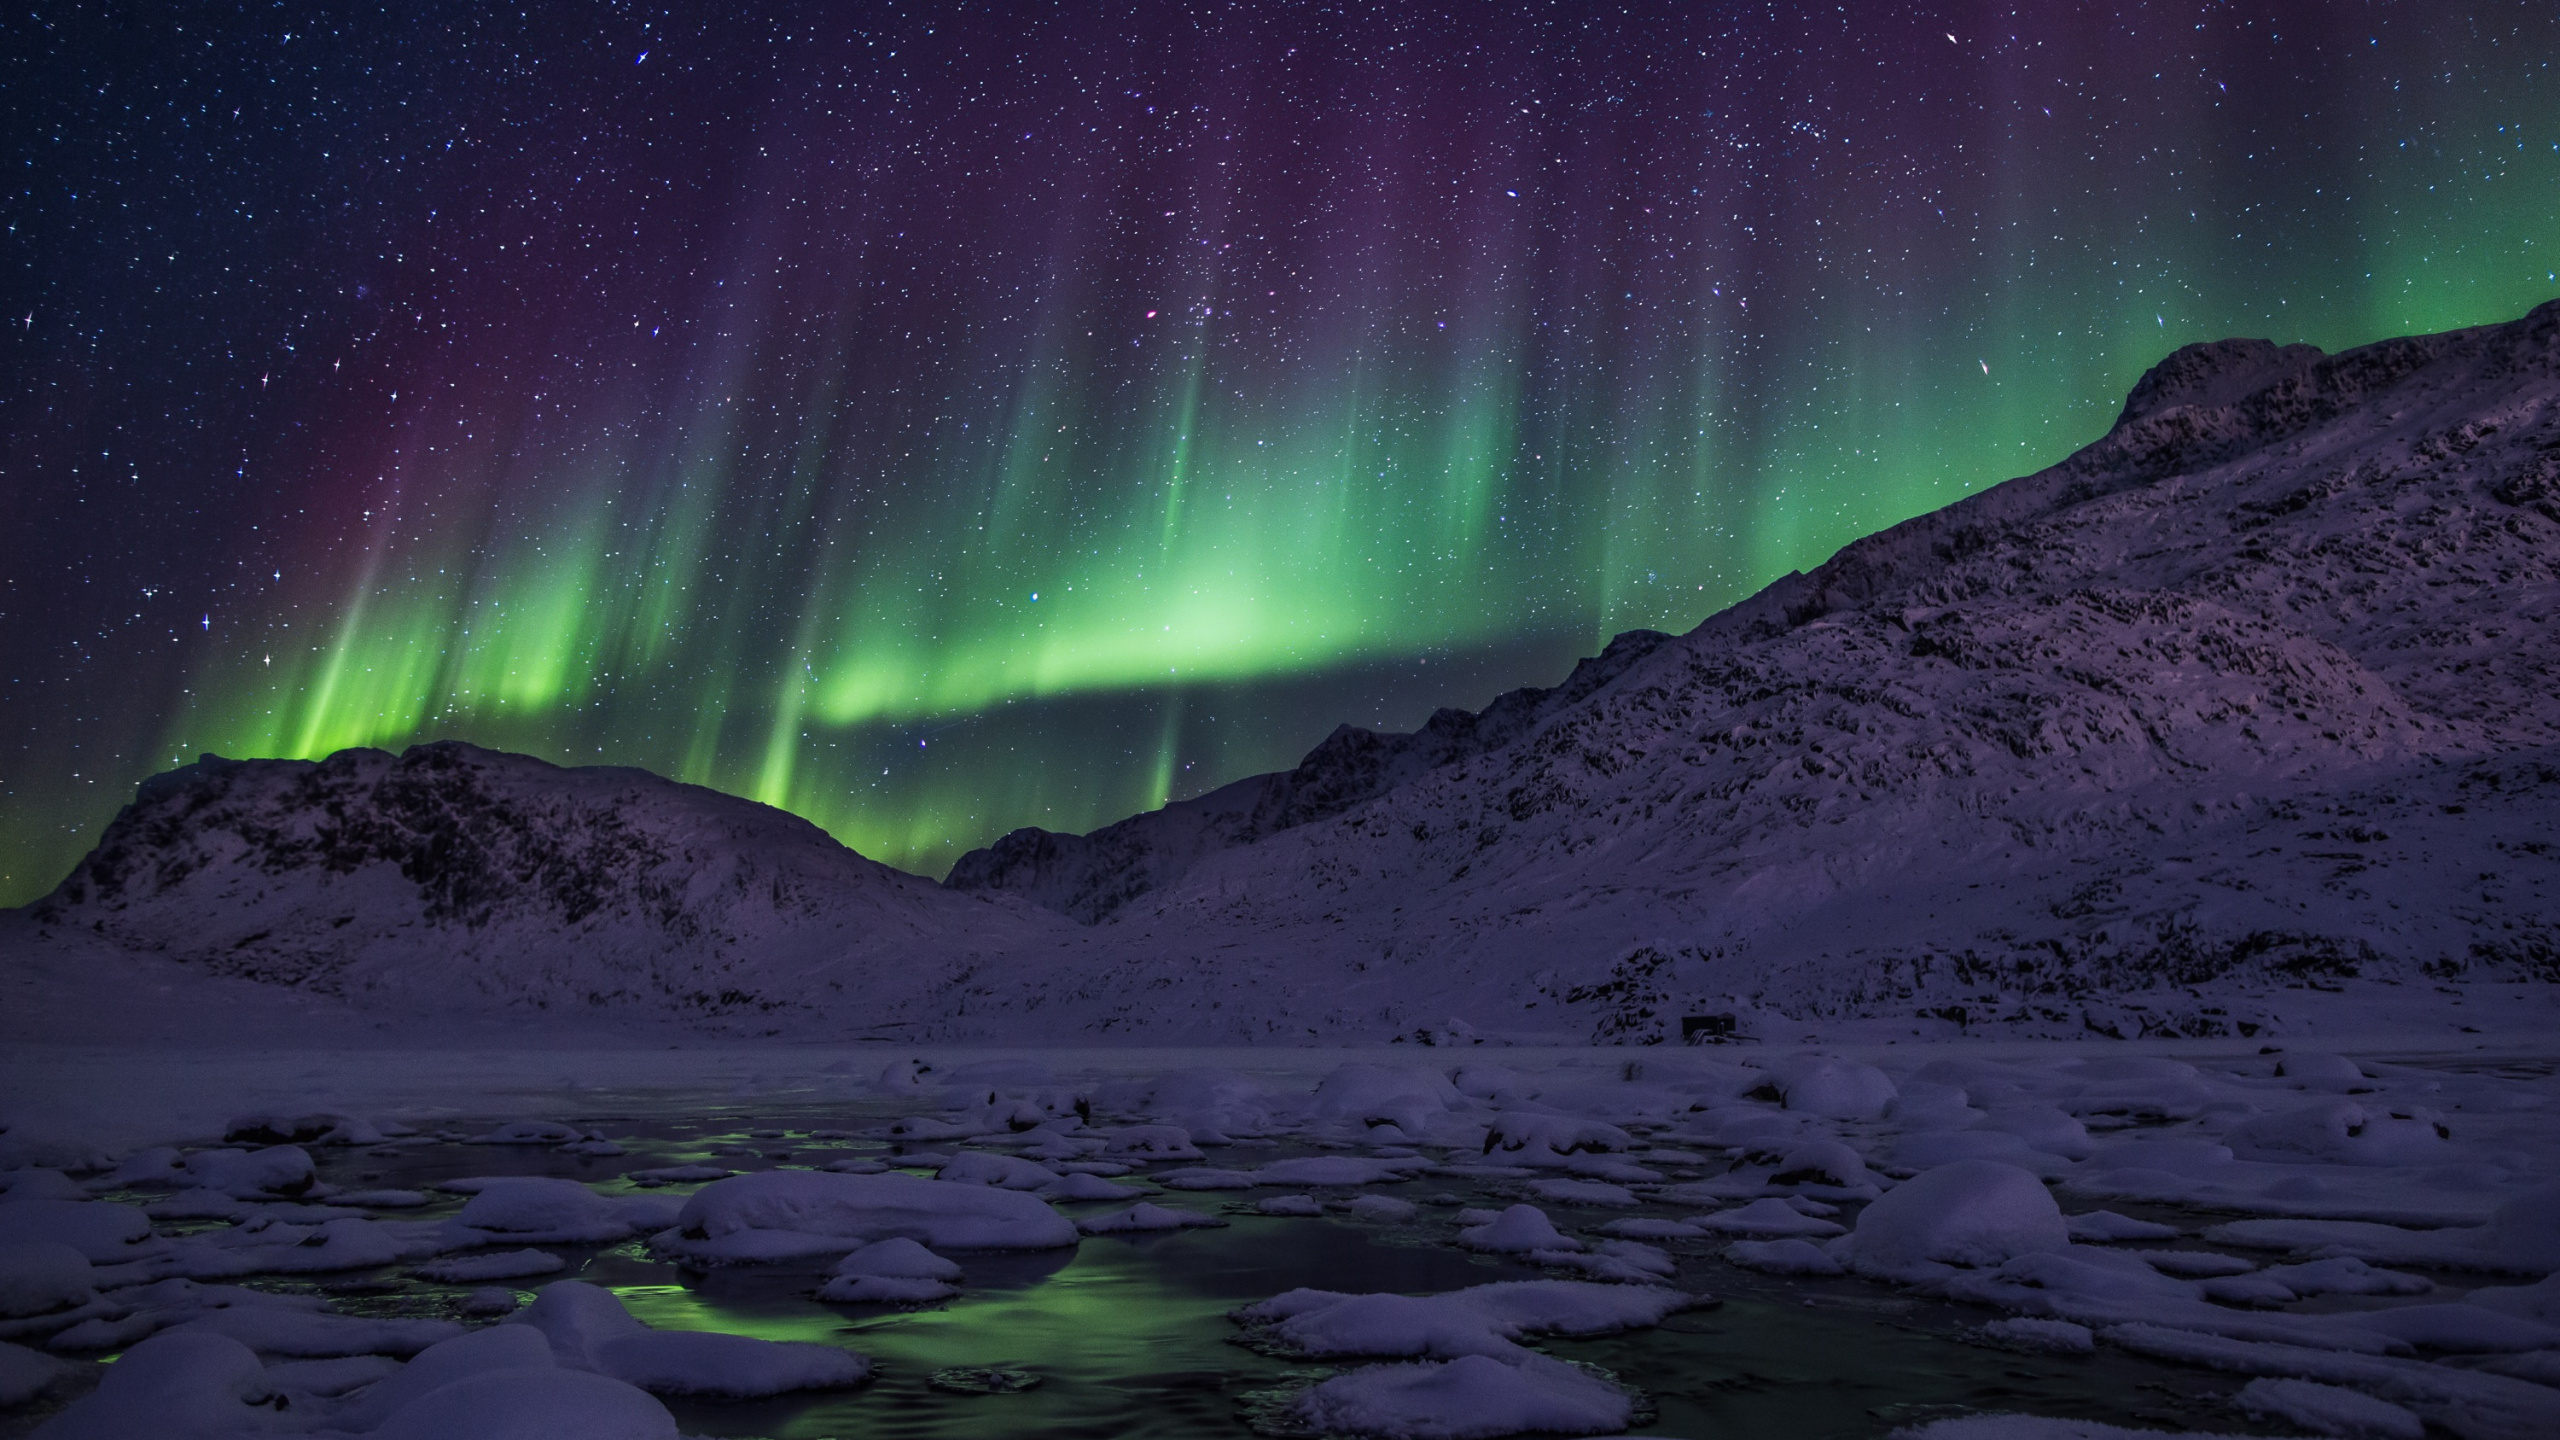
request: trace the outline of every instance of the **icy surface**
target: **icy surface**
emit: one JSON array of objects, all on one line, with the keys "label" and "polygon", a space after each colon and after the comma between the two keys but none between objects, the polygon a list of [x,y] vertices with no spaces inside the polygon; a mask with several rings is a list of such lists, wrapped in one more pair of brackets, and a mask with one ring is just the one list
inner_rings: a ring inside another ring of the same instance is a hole
[{"label": "icy surface", "polygon": [[[148,1422],[166,1433],[264,1434],[287,1412],[304,1433],[368,1435],[432,1423],[448,1387],[544,1413],[562,1395],[700,1435],[864,1430],[864,1414],[921,1414],[926,1435],[974,1433],[959,1404],[1117,1405],[1129,1434],[1242,1434],[1247,1418],[1373,1434],[1509,1434],[1530,1423],[1631,1425],[1665,1436],[1735,1433],[1720,1407],[1777,1402],[1696,1381],[1815,1362],[1850,1367],[1824,1387],[1878,1386],[1823,1432],[1880,1437],[1900,1424],[1895,1388],[2028,1366],[2060,1414],[1979,1420],[1989,1434],[2083,1434],[2134,1374],[2194,1396],[2161,1423],[2199,1434],[2242,1425],[2400,1436],[2413,1421],[2462,1440],[2522,1440],[2560,1427],[2560,1265],[2551,1254],[2560,1082],[2547,1055],[2447,1053],[2213,1042],[1851,1044],[1671,1051],[1504,1048],[1500,1065],[1426,1052],[903,1052],[887,1082],[879,1049],[552,1051],[386,1072],[386,1051],[120,1059],[114,1077],[16,1089],[0,1144],[49,1163],[0,1170],[0,1345],[13,1402],[72,1435]],[[1082,1389],[1061,1345],[1130,1322],[1159,1325],[1141,1353],[1199,1343],[1185,1373],[1235,1374],[1179,1425],[1151,1431],[1144,1365]],[[215,1139],[250,1112],[283,1136],[323,1113],[376,1140],[301,1141],[309,1184],[199,1183],[276,1147]],[[2384,1120],[2427,1114],[2425,1138],[2385,1154],[2320,1138],[2341,1103]],[[1913,1164],[1912,1136],[2001,1135],[2024,1149]],[[943,1370],[1030,1376],[1000,1398],[926,1383]],[[1090,1287],[1132,1269],[1165,1277],[1142,1304]],[[1856,1369],[1897,1344],[1936,1344],[1934,1358]],[[722,1177],[641,1186],[628,1175],[693,1166]],[[935,1326],[934,1363],[872,1358],[919,1342]],[[1017,1338],[1043,1306],[1059,1317],[1038,1346]],[[1844,1081],[1852,1097],[1808,1105],[1805,1086]],[[1074,1428],[1072,1407],[1028,1427]]]}]

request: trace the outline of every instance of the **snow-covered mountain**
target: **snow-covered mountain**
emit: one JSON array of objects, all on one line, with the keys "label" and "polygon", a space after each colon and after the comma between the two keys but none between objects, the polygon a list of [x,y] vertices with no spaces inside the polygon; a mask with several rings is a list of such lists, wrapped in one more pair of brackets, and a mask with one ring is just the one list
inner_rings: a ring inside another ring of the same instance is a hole
[{"label": "snow-covered mountain", "polygon": [[347,750],[320,762],[204,760],[151,778],[76,870],[31,912],[40,925],[77,928],[208,973],[275,982],[385,1006],[527,1005],[564,1011],[742,1017],[820,1007],[850,1015],[895,1005],[915,972],[894,959],[920,949],[958,958],[1031,944],[1068,923],[1027,905],[963,896],[855,854],[798,816],[631,768],[570,768],[448,741],[406,751]]},{"label": "snow-covered mountain", "polygon": [[1514,742],[1544,719],[1588,697],[1671,637],[1640,629],[1620,634],[1596,657],[1586,658],[1560,686],[1507,691],[1480,713],[1442,707],[1416,732],[1383,734],[1344,723],[1290,771],[1254,776],[1080,836],[1026,827],[961,857],[943,883],[958,891],[1008,891],[1092,925],[1140,895],[1171,885],[1207,854],[1340,814],[1435,769]]},{"label": "snow-covered mountain", "polygon": [[[1157,1027],[1178,1007],[1197,1025],[1278,1034],[1498,1028],[1562,1008],[1600,1033],[1649,1038],[1760,1011],[2007,1017],[2035,1025],[2209,1029],[2256,1023],[2223,1001],[2245,988],[2486,972],[2560,978],[2560,823],[2560,633],[2560,304],[2511,324],[2380,344],[2338,355],[2244,340],[2181,349],[2141,380],[2109,435],[2063,463],[1873,536],[1666,644],[1634,636],[1569,699],[1496,706],[1526,722],[1361,742],[1422,772],[1390,775],[1335,813],[1285,827],[1259,818],[1309,772],[1245,783],[1194,803],[1199,813],[1253,817],[1230,828],[1145,816],[1076,842],[1021,835],[963,863],[955,883],[1001,883],[1088,920],[1125,961],[1027,981],[1030,995],[1090,1007],[1104,1024]],[[2092,996],[2155,991],[2133,1011]]]},{"label": "snow-covered mountain", "polygon": [[203,965],[372,996],[442,995],[692,1009],[755,1007],[860,1033],[1257,1039],[1525,1032],[1638,1039],[1856,1015],[2069,1032],[2223,1032],[2275,1025],[2299,987],[2560,977],[2560,303],[2511,324],[2378,344],[2335,356],[2253,340],[2186,347],[2144,377],[2109,434],[2067,461],[1863,540],[1676,638],[1628,634],[1554,690],[1514,692],[1477,715],[1445,710],[1412,736],[1340,730],[1299,765],[1079,837],[1024,830],[961,860],[945,890],[858,859],[790,817],[626,771],[566,771],[453,746],[339,756],[318,766],[204,764],[156,781],[38,916]]}]

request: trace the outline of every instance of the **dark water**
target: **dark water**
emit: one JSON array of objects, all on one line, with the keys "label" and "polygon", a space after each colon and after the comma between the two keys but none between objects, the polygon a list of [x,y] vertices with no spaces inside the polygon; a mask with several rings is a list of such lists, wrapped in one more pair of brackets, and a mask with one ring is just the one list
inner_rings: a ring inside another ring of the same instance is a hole
[{"label": "dark water", "polygon": [[[610,1288],[646,1323],[847,1346],[872,1358],[877,1378],[858,1390],[742,1402],[670,1401],[685,1432],[708,1437],[1132,1437],[1247,1437],[1253,1400],[1330,1371],[1245,1348],[1226,1312],[1295,1287],[1425,1293],[1544,1272],[1452,1248],[1452,1197],[1492,1206],[1518,1198],[1498,1184],[1433,1178],[1366,1192],[1395,1194],[1423,1205],[1406,1225],[1240,1214],[1236,1194],[1159,1195],[1158,1202],[1224,1213],[1227,1228],[1085,1240],[1077,1249],[1030,1255],[956,1254],[967,1274],[958,1299],[921,1312],[821,1304],[810,1298],[824,1266],[693,1270],[652,1260],[643,1245],[556,1248],[572,1268],[548,1279],[577,1278]],[[2259,1430],[2225,1402],[2241,1381],[2107,1351],[2080,1357],[2024,1355],[1973,1343],[1965,1335],[1995,1314],[1915,1300],[1855,1280],[1779,1281],[1724,1265],[1707,1244],[1673,1245],[1681,1286],[1717,1302],[1625,1336],[1537,1342],[1548,1354],[1607,1369],[1651,1402],[1645,1434],[1691,1437],[1879,1437],[1897,1427],[1968,1410],[2006,1410],[2235,1433]],[[747,1170],[866,1154],[900,1158],[875,1140],[811,1140],[808,1126],[860,1129],[879,1121],[830,1106],[823,1115],[725,1106],[691,1119],[656,1105],[647,1114],[558,1116],[605,1132],[631,1153],[603,1158],[441,1139],[369,1152],[319,1151],[325,1179],[346,1186],[419,1188],[466,1175],[550,1174],[629,1191],[625,1171],[696,1160]],[[414,1282],[397,1270],[276,1283],[272,1289],[323,1290],[355,1313],[443,1314],[467,1288]],[[1037,1383],[1010,1393],[967,1393],[933,1383],[939,1371],[995,1368],[1023,1372]],[[1545,1206],[1567,1230],[1628,1214],[1692,1215],[1690,1210],[1596,1211]],[[1212,1164],[1252,1165],[1299,1151],[1295,1147],[1213,1156]],[[481,1133],[489,1122],[456,1121],[447,1137]],[[1127,1202],[1093,1202],[1068,1213],[1100,1213]],[[407,1216],[449,1214],[455,1198]]]}]

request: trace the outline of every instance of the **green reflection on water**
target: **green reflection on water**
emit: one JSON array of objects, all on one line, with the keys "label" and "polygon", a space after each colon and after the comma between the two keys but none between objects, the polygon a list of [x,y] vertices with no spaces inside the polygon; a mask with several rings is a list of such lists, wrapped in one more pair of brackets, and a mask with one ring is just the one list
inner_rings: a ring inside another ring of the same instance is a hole
[{"label": "green reflection on water", "polygon": [[[1087,1240],[1076,1251],[1037,1256],[959,1255],[968,1272],[963,1295],[946,1308],[904,1313],[826,1307],[806,1298],[816,1278],[730,1272],[688,1278],[672,1268],[612,1256],[590,1266],[584,1278],[612,1287],[635,1316],[660,1328],[711,1330],[848,1346],[874,1359],[878,1379],[860,1391],[759,1402],[675,1407],[687,1433],[799,1440],[855,1435],[938,1437],[1014,1434],[1147,1437],[1243,1435],[1238,1398],[1277,1383],[1296,1366],[1229,1343],[1239,1332],[1225,1312],[1298,1285],[1351,1289],[1443,1290],[1520,1273],[1446,1249],[1375,1244],[1359,1231],[1331,1223],[1238,1217],[1230,1230]],[[1009,1395],[963,1396],[929,1388],[931,1374],[947,1367],[1014,1365],[1040,1374],[1039,1388]]]}]

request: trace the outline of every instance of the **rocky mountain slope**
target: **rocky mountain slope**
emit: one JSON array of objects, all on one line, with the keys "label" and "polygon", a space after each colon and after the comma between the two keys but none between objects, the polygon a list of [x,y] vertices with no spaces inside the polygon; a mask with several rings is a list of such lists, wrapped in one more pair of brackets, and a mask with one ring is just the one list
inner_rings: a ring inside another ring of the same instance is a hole
[{"label": "rocky mountain slope", "polygon": [[[1759,1013],[1918,1014],[2035,1026],[2209,1030],[2252,1023],[2227,998],[2342,979],[2560,974],[2553,876],[2560,667],[2560,304],[2512,324],[2374,345],[2337,356],[2244,340],[2185,348],[2146,375],[2108,435],[2062,464],[1878,534],[1632,661],[1522,728],[1326,817],[1167,865],[1179,878],[1120,906],[1097,932],[1126,962],[1034,979],[1025,998],[1085,1007],[1104,1025],[1163,1026],[1169,1009],[1238,1033],[1465,1032],[1561,1010],[1602,1034],[1650,1038]],[[2151,991],[2132,1012],[2099,996]],[[1123,875],[1155,862],[1142,853],[1114,858]]]},{"label": "rocky mountain slope", "polygon": [[447,741],[399,754],[350,749],[321,762],[204,760],[150,779],[71,877],[31,910],[39,925],[74,928],[208,974],[261,980],[393,1007],[496,1003],[568,1010],[718,1016],[895,1005],[897,985],[915,973],[893,958],[921,949],[952,957],[1023,947],[1068,923],[1029,906],[965,897],[858,855],[790,813],[628,768],[569,768]]},{"label": "rocky mountain slope", "polygon": [[1862,1015],[1942,1028],[2214,1034],[2281,1026],[2289,996],[2350,982],[2427,987],[2560,976],[2560,303],[2512,323],[2325,354],[2249,340],[2187,347],[2145,376],[2108,435],[2063,463],[1868,538],[1676,638],[1630,634],[1554,690],[1514,692],[1476,716],[1448,710],[1408,737],[1340,730],[1299,766],[1079,837],[1025,830],[962,860],[946,890],[859,860],[790,817],[624,771],[563,771],[453,746],[339,756],[319,766],[204,764],[157,781],[38,917],[205,966],[359,994],[767,1012],[852,1033],[1297,1039],[1528,1033],[1647,1040]]},{"label": "rocky mountain slope", "polygon": [[1482,713],[1442,707],[1416,732],[1384,734],[1344,724],[1289,771],[1258,775],[1079,836],[1026,826],[961,857],[943,882],[956,891],[1007,891],[1091,925],[1142,894],[1173,884],[1205,855],[1339,814],[1435,769],[1512,743],[1545,719],[1588,697],[1672,637],[1640,629],[1617,635],[1599,656],[1587,658],[1556,688],[1520,688],[1497,697]]}]

